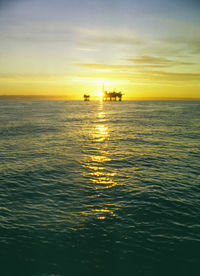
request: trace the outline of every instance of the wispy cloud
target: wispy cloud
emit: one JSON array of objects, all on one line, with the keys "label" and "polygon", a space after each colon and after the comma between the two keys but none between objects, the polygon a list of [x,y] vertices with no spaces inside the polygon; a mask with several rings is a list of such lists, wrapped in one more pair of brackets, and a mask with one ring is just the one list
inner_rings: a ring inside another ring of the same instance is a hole
[{"label": "wispy cloud", "polygon": [[136,58],[127,58],[122,60],[127,61],[130,63],[128,64],[110,64],[90,63],[85,63],[77,64],[80,66],[96,70],[123,70],[142,69],[146,69],[150,68],[156,70],[156,69],[165,68],[176,66],[191,66],[196,64],[197,63],[178,60],[174,60],[163,57],[149,56],[144,55]]},{"label": "wispy cloud", "polygon": [[102,30],[94,29],[96,30],[81,29],[76,30],[80,33],[80,38],[79,43],[82,45],[109,45],[138,45],[144,42],[144,40],[130,32],[128,32],[124,30],[118,30],[118,31],[110,29],[108,30]]},{"label": "wispy cloud", "polygon": [[157,65],[153,64],[146,64],[144,67],[144,64],[125,65],[119,64],[97,64],[83,63],[81,64],[77,64],[80,66],[86,68],[97,70],[123,70],[140,69],[145,67],[146,68],[162,68],[166,67],[166,65],[160,64]]},{"label": "wispy cloud", "polygon": [[163,57],[147,56],[141,56],[137,58],[128,58],[127,61],[133,62],[135,64],[139,64],[156,66],[161,65],[168,67],[168,66],[179,65],[190,65],[194,64],[190,62],[185,62],[181,61],[173,60]]},{"label": "wispy cloud", "polygon": [[150,64],[162,64],[166,65],[167,64],[171,64],[172,62],[172,61],[166,58],[161,57],[147,56],[140,56],[139,58],[135,58],[127,59],[127,60],[135,63]]},{"label": "wispy cloud", "polygon": [[61,80],[65,79],[65,80],[69,79],[69,76],[63,75],[59,75],[51,74],[53,75],[47,74],[8,74],[0,73],[0,80],[3,81],[3,80],[10,81],[54,81]]},{"label": "wispy cloud", "polygon": [[87,68],[101,70],[114,70],[129,69],[133,68],[133,66],[131,65],[120,65],[104,64],[90,64],[84,63],[86,64],[82,63],[84,64],[77,64],[80,66]]},{"label": "wispy cloud", "polygon": [[125,65],[119,64],[115,65],[111,64],[78,64],[81,66],[88,69],[91,69],[89,73],[85,74],[85,73],[79,75],[80,77],[93,78],[104,78],[102,77],[108,78],[128,80],[129,81],[134,80],[153,81],[153,82],[160,81],[195,81],[200,80],[200,73],[196,72],[175,72],[162,70],[162,68],[165,69],[170,66],[178,64],[189,65],[193,63],[171,61],[164,58],[157,58],[146,56],[136,59],[139,64],[129,65]]},{"label": "wispy cloud", "polygon": [[71,27],[65,26],[64,22],[55,22],[47,21],[43,22],[38,20],[37,22],[33,20],[34,21],[30,20],[25,24],[19,20],[19,21],[14,20],[10,20],[7,24],[7,28],[8,29],[4,30],[4,20],[0,20],[0,24],[2,24],[0,30],[0,35],[1,41],[4,40],[8,40],[12,42],[15,41],[24,43],[35,42],[55,43],[62,42],[69,42],[73,37],[73,31]]},{"label": "wispy cloud", "polygon": [[141,83],[145,86],[145,83],[149,83],[153,84],[160,83],[168,83],[166,82],[177,84],[177,82],[182,83],[183,83],[194,82],[199,83],[200,77],[200,73],[178,73],[159,71],[141,71],[137,72],[112,72],[100,73],[102,72],[97,73],[81,74],[77,76],[80,78],[89,80],[94,79],[111,79],[117,81],[122,81],[130,83]]},{"label": "wispy cloud", "polygon": [[[181,52],[185,51],[189,53],[190,54],[196,54],[200,55],[200,36],[198,35],[197,37],[197,35],[194,37],[189,36],[187,37],[180,37],[182,36],[171,37],[165,38],[161,40],[164,43],[169,47],[172,48],[179,48],[179,52]],[[199,27],[199,31],[200,33],[200,29]]]},{"label": "wispy cloud", "polygon": [[172,81],[199,81],[200,79],[200,73],[192,73],[186,72],[188,73],[175,72],[157,71],[148,71],[142,70],[144,71],[140,71],[141,74],[147,77],[149,77],[150,80],[155,80]]}]

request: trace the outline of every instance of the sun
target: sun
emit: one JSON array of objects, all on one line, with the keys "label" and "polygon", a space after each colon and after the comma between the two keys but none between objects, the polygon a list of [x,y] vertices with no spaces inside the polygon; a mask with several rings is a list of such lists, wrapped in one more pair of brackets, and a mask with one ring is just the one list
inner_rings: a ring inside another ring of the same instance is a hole
[{"label": "sun", "polygon": [[103,97],[103,92],[101,91],[99,91],[99,97]]}]

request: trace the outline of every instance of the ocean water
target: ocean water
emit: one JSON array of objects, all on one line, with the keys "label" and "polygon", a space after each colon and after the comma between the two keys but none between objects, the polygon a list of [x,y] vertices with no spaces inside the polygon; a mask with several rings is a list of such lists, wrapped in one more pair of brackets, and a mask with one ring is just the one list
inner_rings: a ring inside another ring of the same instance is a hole
[{"label": "ocean water", "polygon": [[44,101],[0,101],[0,275],[29,276],[46,275],[93,276],[108,275],[123,276],[200,275],[200,126],[200,101],[124,101],[120,102]]}]

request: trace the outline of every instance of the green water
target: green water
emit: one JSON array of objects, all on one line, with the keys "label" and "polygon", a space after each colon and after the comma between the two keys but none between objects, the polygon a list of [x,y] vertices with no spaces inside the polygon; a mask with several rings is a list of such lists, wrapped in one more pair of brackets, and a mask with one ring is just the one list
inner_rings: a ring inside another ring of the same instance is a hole
[{"label": "green water", "polygon": [[106,275],[124,276],[199,275],[200,223],[200,176],[200,102],[172,101],[161,102],[157,101],[88,102],[74,101],[0,101],[0,258],[1,262],[0,275],[54,275],[85,276]]}]

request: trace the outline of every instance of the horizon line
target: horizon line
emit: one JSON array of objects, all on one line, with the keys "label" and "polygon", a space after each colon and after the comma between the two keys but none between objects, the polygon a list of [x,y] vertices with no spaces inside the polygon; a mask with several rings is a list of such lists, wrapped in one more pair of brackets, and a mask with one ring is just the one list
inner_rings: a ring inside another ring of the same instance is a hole
[{"label": "horizon line", "polygon": [[[18,94],[20,95],[0,95],[0,100],[61,100],[74,101],[79,100],[77,101],[84,100],[81,98],[71,98],[66,96],[60,95],[55,96],[53,95],[22,95]],[[155,100],[159,101],[174,100],[183,100],[187,101],[195,100],[199,101],[200,100],[200,96],[199,98],[185,97],[128,97],[124,99],[123,100],[123,101],[127,101],[136,100],[140,101],[143,100]],[[95,96],[94,99],[89,100],[91,101],[98,101],[101,99],[97,96]]]}]

